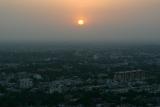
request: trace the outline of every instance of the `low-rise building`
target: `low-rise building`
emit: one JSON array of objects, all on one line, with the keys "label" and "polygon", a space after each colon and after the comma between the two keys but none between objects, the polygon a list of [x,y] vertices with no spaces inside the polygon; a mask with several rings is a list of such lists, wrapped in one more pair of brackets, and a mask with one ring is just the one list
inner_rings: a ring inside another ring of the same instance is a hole
[{"label": "low-rise building", "polygon": [[20,88],[26,88],[24,89],[28,88],[31,88],[33,86],[33,82],[32,79],[28,78],[23,78],[25,79],[20,79],[20,86],[19,84]]}]

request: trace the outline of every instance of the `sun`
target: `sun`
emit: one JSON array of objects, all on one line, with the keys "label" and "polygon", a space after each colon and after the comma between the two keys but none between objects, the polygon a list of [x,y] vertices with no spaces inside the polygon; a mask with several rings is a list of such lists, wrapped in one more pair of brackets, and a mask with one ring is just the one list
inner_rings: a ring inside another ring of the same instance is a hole
[{"label": "sun", "polygon": [[85,22],[83,19],[79,19],[77,23],[78,23],[78,25],[82,26],[83,24],[84,26]]}]

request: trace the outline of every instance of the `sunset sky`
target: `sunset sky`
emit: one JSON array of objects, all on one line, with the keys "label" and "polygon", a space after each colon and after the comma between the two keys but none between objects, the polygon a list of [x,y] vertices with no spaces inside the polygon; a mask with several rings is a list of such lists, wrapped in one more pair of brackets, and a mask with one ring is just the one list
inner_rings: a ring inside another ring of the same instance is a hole
[{"label": "sunset sky", "polygon": [[[160,41],[160,0],[0,0],[0,41],[57,41],[66,41],[70,42],[75,41],[80,41],[84,42],[91,41],[122,42],[156,42]],[[85,22],[80,26],[78,20],[82,20]]]}]

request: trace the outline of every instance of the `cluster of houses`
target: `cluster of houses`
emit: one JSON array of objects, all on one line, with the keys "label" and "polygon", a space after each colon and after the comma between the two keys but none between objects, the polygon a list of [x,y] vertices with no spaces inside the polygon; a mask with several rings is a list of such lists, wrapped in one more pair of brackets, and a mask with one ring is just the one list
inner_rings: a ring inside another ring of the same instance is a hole
[{"label": "cluster of houses", "polygon": [[[108,92],[106,91],[111,91],[115,92],[122,93],[128,92],[128,90],[133,89],[131,90],[141,91],[143,90],[152,92],[153,93],[160,92],[160,85],[158,84],[154,84],[150,85],[145,81],[144,81],[147,77],[144,71],[140,70],[131,70],[133,71],[120,72],[116,72],[114,75],[113,79],[103,78],[102,79],[100,75],[98,79],[89,78],[85,80],[82,79],[77,77],[73,78],[65,79],[54,80],[50,81],[44,80],[42,75],[38,74],[24,72],[12,74],[1,73],[0,84],[1,86],[6,88],[6,90],[11,91],[20,91],[25,89],[29,89],[32,91],[34,91],[41,90],[51,94],[55,92],[61,93],[71,91],[81,90],[85,90],[90,91],[94,89],[98,89]],[[104,75],[106,74],[101,74]]]}]

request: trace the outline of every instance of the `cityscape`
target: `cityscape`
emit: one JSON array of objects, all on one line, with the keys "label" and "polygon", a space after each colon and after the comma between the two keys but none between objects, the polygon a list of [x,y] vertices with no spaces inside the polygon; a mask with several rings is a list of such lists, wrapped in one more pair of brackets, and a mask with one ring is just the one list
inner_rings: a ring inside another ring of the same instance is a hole
[{"label": "cityscape", "polygon": [[0,107],[160,107],[160,0],[0,0]]},{"label": "cityscape", "polygon": [[46,48],[11,48],[13,49],[5,48],[0,48],[0,106],[3,107],[71,107],[160,107],[160,71],[159,73],[160,65],[160,50],[159,46],[142,46],[140,47],[119,47],[121,48],[114,47],[110,48],[108,47],[96,48],[92,47],[80,48],[54,48],[50,47]]}]

